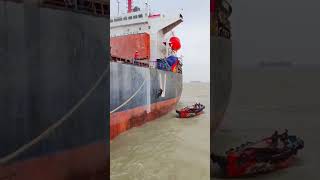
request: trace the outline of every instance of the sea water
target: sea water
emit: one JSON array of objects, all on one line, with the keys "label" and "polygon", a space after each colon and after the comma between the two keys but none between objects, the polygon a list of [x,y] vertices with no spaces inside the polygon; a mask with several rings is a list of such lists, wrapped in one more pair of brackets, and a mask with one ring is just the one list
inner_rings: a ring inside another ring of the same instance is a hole
[{"label": "sea water", "polygon": [[210,87],[210,83],[185,83],[180,101],[177,106],[177,109],[199,102],[206,106],[204,113],[199,116],[187,119],[177,119],[175,110],[160,118],[151,122],[147,123],[140,127],[131,129],[117,137],[111,144],[110,151],[110,173],[111,180],[210,180]]}]

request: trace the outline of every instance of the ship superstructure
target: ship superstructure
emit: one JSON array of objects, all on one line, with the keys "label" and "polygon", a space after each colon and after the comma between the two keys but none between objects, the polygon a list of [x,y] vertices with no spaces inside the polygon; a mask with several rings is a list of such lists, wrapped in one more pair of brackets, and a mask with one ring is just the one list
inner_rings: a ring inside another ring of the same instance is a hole
[{"label": "ship superstructure", "polygon": [[[178,25],[183,22],[183,18],[182,14],[178,14],[175,16],[167,16],[163,14],[155,14],[150,12],[147,8],[144,10],[138,10],[139,8],[135,8],[137,10],[131,12],[130,8],[127,12],[129,13],[114,17],[111,17],[110,22],[111,54],[113,57],[126,59],[133,58],[133,54],[137,51],[141,54],[139,59],[146,60],[154,60],[164,58],[169,56],[173,52],[170,52],[168,34],[170,32]],[[143,41],[145,46],[139,45],[142,43],[138,41]],[[128,49],[123,49],[124,45],[125,47],[132,46]],[[140,38],[136,38],[139,34]]]}]

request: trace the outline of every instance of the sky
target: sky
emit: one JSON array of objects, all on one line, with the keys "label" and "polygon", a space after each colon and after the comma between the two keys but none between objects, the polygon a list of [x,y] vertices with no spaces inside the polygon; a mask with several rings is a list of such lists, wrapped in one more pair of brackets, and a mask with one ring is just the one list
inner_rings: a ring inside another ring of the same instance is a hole
[{"label": "sky", "polygon": [[233,3],[232,28],[233,34],[233,61],[234,65],[251,66],[262,60],[285,60],[289,60],[301,65],[320,65],[320,38],[319,34],[320,30],[320,22],[318,19],[320,16],[319,6],[320,8],[320,1],[312,0],[239,0],[234,0]]},{"label": "sky", "polygon": [[[156,13],[157,12],[164,13],[168,15],[175,15],[181,11],[182,8],[182,13],[184,18],[184,22],[178,26],[176,28],[174,31],[176,36],[179,37],[182,45],[181,49],[179,53],[183,55],[183,76],[184,82],[197,81],[210,82],[210,1],[208,0],[149,0],[151,7],[151,11]],[[118,10],[117,0],[111,0],[111,5],[110,7],[111,15],[116,15]],[[124,13],[127,7],[126,0],[120,0],[120,12]],[[139,5],[143,10],[144,6],[145,0],[134,0],[134,5]]]}]

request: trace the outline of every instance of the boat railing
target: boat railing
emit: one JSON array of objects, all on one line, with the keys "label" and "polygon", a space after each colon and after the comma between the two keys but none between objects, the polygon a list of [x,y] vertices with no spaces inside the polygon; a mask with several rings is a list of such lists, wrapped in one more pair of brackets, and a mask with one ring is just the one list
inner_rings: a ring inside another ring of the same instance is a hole
[{"label": "boat railing", "polygon": [[[111,56],[111,61],[114,62],[125,64],[136,66],[148,68],[151,68],[158,69],[157,66],[157,61],[151,61],[147,59],[125,59]],[[179,63],[177,66],[177,73],[183,74],[182,73],[182,63]],[[163,70],[165,69],[161,69],[159,70]],[[169,71],[168,69],[167,71]]]},{"label": "boat railing", "polygon": [[79,12],[92,14],[98,16],[109,16],[109,1],[107,0],[39,0],[41,6],[48,7],[58,8],[76,11]]},{"label": "boat railing", "polygon": [[133,65],[143,67],[153,67],[151,66],[150,65],[150,64],[147,60],[143,60],[127,59],[115,57],[111,57],[111,61],[125,64]]}]

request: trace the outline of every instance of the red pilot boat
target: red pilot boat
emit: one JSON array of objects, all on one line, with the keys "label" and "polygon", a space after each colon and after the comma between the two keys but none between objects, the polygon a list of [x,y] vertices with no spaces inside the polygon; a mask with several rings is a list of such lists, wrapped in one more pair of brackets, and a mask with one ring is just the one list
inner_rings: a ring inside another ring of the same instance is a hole
[{"label": "red pilot boat", "polygon": [[269,137],[261,140],[254,143],[252,142],[248,142],[234,149],[230,149],[230,150],[226,152],[226,156],[222,156],[210,155],[213,162],[218,164],[222,170],[221,175],[225,177],[233,177],[252,176],[261,173],[265,173],[279,169],[287,168],[292,162],[293,158],[301,148],[302,150],[304,146],[304,141],[296,136],[292,135],[288,135],[287,130],[282,134],[278,134],[277,130],[271,137]]},{"label": "red pilot boat", "polygon": [[197,103],[193,105],[188,107],[182,108],[184,109],[176,110],[177,114],[178,112],[178,117],[181,118],[188,118],[196,116],[202,113],[205,108],[205,106],[199,103]]}]

